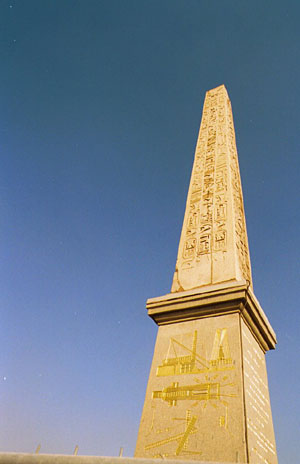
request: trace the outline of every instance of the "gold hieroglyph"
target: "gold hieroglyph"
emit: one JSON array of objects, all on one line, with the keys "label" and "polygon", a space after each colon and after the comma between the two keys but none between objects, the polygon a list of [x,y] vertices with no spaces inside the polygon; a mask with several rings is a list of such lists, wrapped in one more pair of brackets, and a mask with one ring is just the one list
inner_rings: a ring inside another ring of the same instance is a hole
[{"label": "gold hieroglyph", "polygon": [[241,185],[231,105],[226,89],[223,85],[207,92],[205,100],[201,125],[195,153],[195,157],[187,200],[183,226],[180,240],[175,272],[171,291],[176,292],[226,281],[245,279],[252,286],[251,270]]},{"label": "gold hieroglyph", "polygon": [[[176,338],[172,337],[170,338],[167,356],[157,368],[156,374],[158,377],[163,376],[168,376],[188,374],[197,374],[206,373],[210,371],[233,369],[227,337],[227,328],[222,329],[217,329],[215,335],[213,348],[210,361],[201,356],[197,352],[197,341],[198,333],[196,329],[193,334],[193,340],[191,349],[188,345],[184,344]],[[190,334],[182,334],[180,338],[187,338]]]},{"label": "gold hieroglyph", "polygon": [[[195,415],[191,416],[191,411],[187,409],[185,419],[176,417],[172,419],[175,421],[180,421],[185,427],[184,431],[180,433],[176,433],[171,435],[167,438],[156,441],[149,444],[144,447],[145,451],[148,451],[152,449],[164,447],[164,445],[172,444],[177,441],[175,448],[171,447],[171,452],[162,452],[158,454],[154,454],[153,457],[158,458],[162,458],[170,456],[191,455],[201,455],[202,453],[188,449],[189,437],[190,435],[194,434],[199,430],[195,427],[198,418]],[[158,434],[164,431],[157,431]],[[172,427],[175,431],[176,426]]]}]

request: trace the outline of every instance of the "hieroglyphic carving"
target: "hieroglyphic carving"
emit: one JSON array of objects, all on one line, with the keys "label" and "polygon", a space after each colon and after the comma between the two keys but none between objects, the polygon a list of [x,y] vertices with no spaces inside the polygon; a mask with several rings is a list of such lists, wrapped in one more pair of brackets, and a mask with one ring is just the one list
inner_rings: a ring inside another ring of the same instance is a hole
[{"label": "hieroglyphic carving", "polygon": [[[205,102],[201,126],[197,145],[191,182],[188,206],[188,215],[185,241],[183,249],[183,260],[194,259],[201,259],[201,255],[210,253],[226,249],[226,185],[227,181],[226,164],[226,155],[223,151],[222,126],[225,122],[225,100],[222,96],[217,99],[219,93],[222,94],[223,88],[218,88],[214,94],[208,94]],[[222,104],[222,108],[217,106]],[[216,212],[214,216],[214,208]]]},{"label": "hieroglyphic carving", "polygon": [[238,161],[232,113],[230,100],[228,99],[227,103],[228,119],[228,145],[230,156],[230,163],[231,181],[235,221],[235,237],[238,256],[243,277],[251,283],[251,273],[249,253],[244,210],[242,193]]},{"label": "hieroglyphic carving", "polygon": [[219,367],[219,366],[230,365],[232,364],[232,360],[229,347],[227,332],[226,327],[221,329],[217,329],[215,335],[214,341],[213,348],[210,361],[210,366]]},{"label": "hieroglyphic carving", "polygon": [[[172,287],[172,291],[184,290],[207,284],[236,279],[243,277],[251,283],[251,272],[241,186],[239,171],[231,106],[225,87],[221,86],[209,91],[206,95],[200,129],[195,154],[195,158],[191,178],[184,223],[181,237],[175,274]],[[196,278],[192,277],[191,270],[198,268],[199,272],[195,272]]]}]

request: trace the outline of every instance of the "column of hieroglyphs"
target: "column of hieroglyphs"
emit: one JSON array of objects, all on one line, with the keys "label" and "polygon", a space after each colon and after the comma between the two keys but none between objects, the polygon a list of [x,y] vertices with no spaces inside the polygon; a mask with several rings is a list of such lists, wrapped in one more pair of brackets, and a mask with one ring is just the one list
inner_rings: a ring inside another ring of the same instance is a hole
[{"label": "column of hieroglyphs", "polygon": [[227,109],[228,145],[230,156],[230,170],[232,193],[234,206],[235,240],[241,273],[241,277],[243,277],[252,285],[251,269],[250,262],[249,251],[244,209],[243,204],[243,200],[239,168],[234,129],[231,105],[229,98],[227,96]]}]

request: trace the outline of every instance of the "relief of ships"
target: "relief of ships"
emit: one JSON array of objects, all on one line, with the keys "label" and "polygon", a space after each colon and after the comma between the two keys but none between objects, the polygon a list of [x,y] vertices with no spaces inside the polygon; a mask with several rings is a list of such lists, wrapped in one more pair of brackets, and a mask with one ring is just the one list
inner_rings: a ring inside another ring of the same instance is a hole
[{"label": "relief of ships", "polygon": [[[209,361],[197,354],[197,332],[195,329],[193,336],[192,347],[190,348],[172,337],[170,339],[170,343],[167,357],[163,360],[161,365],[158,366],[156,376],[169,376],[187,374],[197,374],[223,370],[228,370],[234,368],[232,359],[230,353],[227,335],[227,329],[216,329],[211,357]],[[170,351],[175,354],[173,356],[169,356]],[[180,354],[179,356],[177,352],[179,346]]]}]

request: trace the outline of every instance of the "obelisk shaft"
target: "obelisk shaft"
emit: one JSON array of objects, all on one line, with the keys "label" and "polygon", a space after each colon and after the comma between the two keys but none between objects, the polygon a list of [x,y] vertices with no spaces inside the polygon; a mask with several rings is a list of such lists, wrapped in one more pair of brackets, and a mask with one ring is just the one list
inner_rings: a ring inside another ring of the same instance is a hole
[{"label": "obelisk shaft", "polygon": [[242,193],[231,105],[225,86],[221,86],[207,92],[204,105],[202,120],[199,133],[187,201],[175,272],[171,291],[175,292],[228,281],[238,281],[244,278],[252,285],[250,262]]}]

